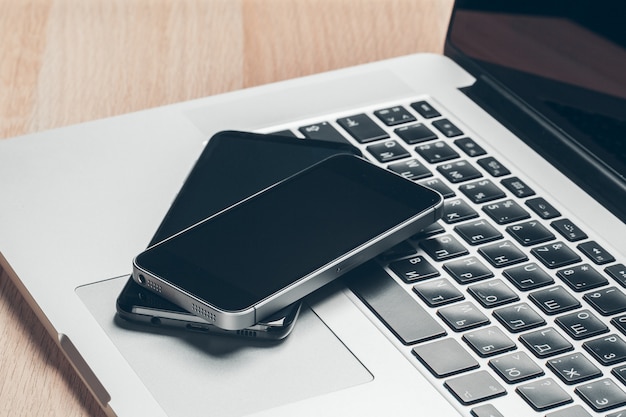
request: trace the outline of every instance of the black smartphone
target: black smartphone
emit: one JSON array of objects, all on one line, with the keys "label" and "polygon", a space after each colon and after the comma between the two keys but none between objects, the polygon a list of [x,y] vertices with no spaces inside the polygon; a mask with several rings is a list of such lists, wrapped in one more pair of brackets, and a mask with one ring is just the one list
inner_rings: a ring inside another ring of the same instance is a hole
[{"label": "black smartphone", "polygon": [[[341,153],[361,155],[358,149],[348,144],[316,140],[304,140],[290,137],[230,131],[217,133],[209,140],[148,246],[153,245],[265,188],[330,156]],[[129,279],[116,301],[118,316],[126,320],[146,325],[174,327],[199,332],[215,333],[271,340],[282,339],[290,333],[300,310],[300,301],[294,303],[246,329],[235,331],[224,330],[191,313],[153,293]]]},{"label": "black smartphone", "polygon": [[137,283],[200,316],[220,328],[234,330],[248,327],[303,297],[358,265],[370,259],[413,235],[440,218],[443,199],[440,194],[356,156],[343,154],[330,157],[242,201],[151,247],[137,256],[133,262],[133,278]]}]

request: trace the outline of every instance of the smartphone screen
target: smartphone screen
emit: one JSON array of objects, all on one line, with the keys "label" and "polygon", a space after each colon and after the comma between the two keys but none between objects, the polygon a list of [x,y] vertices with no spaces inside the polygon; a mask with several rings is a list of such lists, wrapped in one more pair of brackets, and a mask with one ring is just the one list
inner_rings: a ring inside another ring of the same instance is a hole
[{"label": "smartphone screen", "polygon": [[[437,193],[354,156],[343,155],[332,157],[242,202],[147,250],[136,258],[135,265],[166,283],[224,311],[239,311],[246,310],[343,257],[356,254],[357,249],[363,249],[384,238],[389,243],[383,250],[436,221],[435,210],[441,203],[441,196]],[[389,232],[402,225],[412,225],[409,233],[391,237]],[[378,253],[369,253],[370,258]],[[298,298],[306,294],[297,294]]]},{"label": "smartphone screen", "polygon": [[[216,134],[205,147],[148,246],[152,245],[271,185],[328,157],[340,153],[360,155],[360,151],[351,145],[317,140],[304,140],[280,136],[227,131]],[[120,316],[128,320],[150,324],[165,325],[193,330],[205,330],[201,320],[187,311],[129,279],[117,300],[117,309]],[[294,322],[301,304],[297,302],[276,313],[282,315],[279,320],[274,316],[266,323],[262,323],[253,329],[255,337],[280,338],[285,336]]]}]

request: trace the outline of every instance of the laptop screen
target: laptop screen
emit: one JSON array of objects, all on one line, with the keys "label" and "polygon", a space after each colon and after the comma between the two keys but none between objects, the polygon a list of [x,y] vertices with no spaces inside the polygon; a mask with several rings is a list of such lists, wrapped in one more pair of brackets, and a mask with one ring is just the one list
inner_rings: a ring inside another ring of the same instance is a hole
[{"label": "laptop screen", "polygon": [[[622,204],[626,187],[626,35],[621,20],[626,14],[626,1],[580,0],[572,2],[540,0],[514,0],[503,2],[475,0],[457,0],[445,52],[495,90],[504,91],[516,101],[518,107],[532,108],[535,119],[561,138],[555,141],[543,134],[519,134],[530,124],[520,119],[512,130],[543,154],[553,153],[552,162],[569,176],[587,185],[599,199],[624,219]],[[597,182],[598,175],[586,177],[578,159],[565,157],[559,149],[564,142],[611,182],[604,196],[602,189],[606,186]],[[467,93],[473,98],[480,97],[485,105],[492,99],[479,92]],[[517,122],[511,110],[509,127]],[[493,111],[501,106],[493,105]]]}]

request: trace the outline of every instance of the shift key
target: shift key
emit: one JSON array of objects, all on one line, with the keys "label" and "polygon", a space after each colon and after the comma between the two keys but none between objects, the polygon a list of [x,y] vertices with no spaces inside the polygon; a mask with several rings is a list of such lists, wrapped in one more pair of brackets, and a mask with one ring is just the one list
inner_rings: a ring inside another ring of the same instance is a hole
[{"label": "shift key", "polygon": [[344,277],[349,287],[382,321],[404,344],[408,345],[444,336],[446,331],[413,297],[380,266],[373,261],[370,261],[348,273]]}]

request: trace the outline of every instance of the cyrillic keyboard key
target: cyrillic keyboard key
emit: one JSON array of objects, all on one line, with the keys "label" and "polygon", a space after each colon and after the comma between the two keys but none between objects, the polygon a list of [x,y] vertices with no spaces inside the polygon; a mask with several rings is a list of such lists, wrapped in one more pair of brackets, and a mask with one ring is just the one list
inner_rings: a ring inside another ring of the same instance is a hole
[{"label": "cyrillic keyboard key", "polygon": [[[581,405],[575,405],[570,407],[546,414],[545,417],[594,417],[585,410]],[[617,416],[613,416],[609,415],[605,417],[619,417]],[[625,416],[620,416],[623,417]]]},{"label": "cyrillic keyboard key", "polygon": [[463,340],[481,357],[489,357],[508,351],[516,349],[515,343],[501,330],[496,326],[478,329],[467,333],[463,336]]},{"label": "cyrillic keyboard key", "polygon": [[461,160],[456,162],[446,163],[438,166],[437,169],[446,179],[452,183],[457,183],[465,181],[482,177],[482,174],[474,167],[466,161]]},{"label": "cyrillic keyboard key", "polygon": [[451,224],[456,223],[478,217],[478,213],[467,203],[461,199],[456,199],[452,200],[448,200],[444,201],[444,204],[442,218],[446,223]]},{"label": "cyrillic keyboard key", "polygon": [[419,145],[414,149],[428,162],[432,164],[433,163],[437,163],[460,157],[459,154],[455,151],[446,143],[442,141],[431,143]]},{"label": "cyrillic keyboard key", "polygon": [[537,381],[533,381],[518,387],[516,390],[521,397],[533,408],[538,411],[548,410],[573,401],[572,399],[551,377]]},{"label": "cyrillic keyboard key", "polygon": [[470,412],[473,417],[505,417],[491,404],[486,404],[472,408]]},{"label": "cyrillic keyboard key", "polygon": [[552,359],[547,362],[547,366],[565,383],[569,385],[580,383],[596,378],[602,375],[602,371],[597,367],[581,353],[573,353],[564,356]]},{"label": "cyrillic keyboard key", "polygon": [[426,101],[420,101],[411,104],[411,107],[420,114],[423,118],[433,118],[442,115],[435,109]]},{"label": "cyrillic keyboard key", "polygon": [[525,353],[520,351],[512,353],[490,360],[489,364],[509,385],[540,376],[544,374],[543,369],[538,365]]},{"label": "cyrillic keyboard key", "polygon": [[589,341],[583,343],[583,347],[597,360],[603,365],[607,366],[612,365],[626,361],[626,344],[618,335],[613,334],[601,338]]},{"label": "cyrillic keyboard key", "polygon": [[345,279],[351,289],[382,321],[399,339],[403,343],[408,345],[444,336],[447,331],[408,293],[376,263],[370,261],[347,273]]},{"label": "cyrillic keyboard key", "polygon": [[352,116],[338,119],[337,123],[342,127],[353,137],[360,143],[365,143],[377,140],[388,138],[389,136],[383,129],[365,114],[359,114]]},{"label": "cyrillic keyboard key", "polygon": [[555,283],[554,282],[553,278],[549,275],[540,267],[535,263],[529,263],[529,264],[513,267],[503,271],[503,275],[519,289],[523,291],[527,291]]},{"label": "cyrillic keyboard key", "polygon": [[471,302],[463,302],[463,303],[451,305],[446,307],[440,308],[436,313],[456,332],[460,332],[486,325],[490,323],[489,319]]},{"label": "cyrillic keyboard key", "polygon": [[479,220],[462,224],[454,227],[454,229],[465,241],[471,245],[477,245],[501,239],[503,236],[499,231],[485,220],[479,218]]},{"label": "cyrillic keyboard key", "polygon": [[465,255],[469,251],[453,236],[448,234],[446,235],[438,236],[420,241],[419,245],[424,251],[436,261],[441,261]]},{"label": "cyrillic keyboard key", "polygon": [[494,243],[481,247],[478,251],[490,264],[497,268],[510,266],[519,263],[523,262],[528,260],[527,256],[511,242],[507,240],[495,243]]},{"label": "cyrillic keyboard key", "polygon": [[500,308],[493,311],[493,316],[497,318],[510,332],[515,333],[531,329],[545,324],[545,320],[526,303],[520,303],[513,305]]},{"label": "cyrillic keyboard key", "polygon": [[448,380],[444,385],[461,403],[465,405],[472,404],[507,394],[506,391],[501,385],[489,372],[483,370],[472,373],[459,376]]},{"label": "cyrillic keyboard key", "polygon": [[533,354],[539,358],[544,358],[572,350],[573,350],[573,345],[563,336],[559,332],[552,328],[545,328],[524,334],[519,337],[519,340],[531,350]]},{"label": "cyrillic keyboard key", "polygon": [[450,198],[455,196],[455,192],[446,184],[438,178],[432,178],[422,181],[420,181],[419,184],[432,189],[440,193],[445,199]]},{"label": "cyrillic keyboard key", "polygon": [[607,326],[588,310],[581,310],[558,317],[554,320],[559,326],[569,334],[569,336],[576,340],[579,340],[595,336],[610,331]]},{"label": "cyrillic keyboard key", "polygon": [[439,271],[432,266],[423,256],[418,256],[411,258],[392,262],[388,267],[403,280],[408,283],[420,281],[440,275]]},{"label": "cyrillic keyboard key", "polygon": [[432,174],[430,170],[418,161],[414,159],[403,161],[388,165],[388,169],[408,179],[412,180],[416,180],[432,176]]},{"label": "cyrillic keyboard key", "polygon": [[605,268],[604,271],[610,276],[618,282],[622,287],[626,287],[626,266],[622,264],[617,264]]},{"label": "cyrillic keyboard key", "polygon": [[418,358],[421,363],[425,365],[434,376],[440,378],[452,375],[479,367],[479,363],[468,353],[467,349],[459,344],[456,340],[449,338],[445,338],[433,342],[422,344],[413,348],[412,352]]},{"label": "cyrillic keyboard key", "polygon": [[453,285],[446,278],[441,278],[437,279],[431,279],[417,284],[413,286],[413,290],[431,307],[436,307],[440,306],[464,299],[464,295]]},{"label": "cyrillic keyboard key", "polygon": [[458,283],[465,284],[493,277],[493,272],[478,259],[474,255],[466,258],[451,261],[444,264],[443,267]]},{"label": "cyrillic keyboard key", "polygon": [[622,406],[626,404],[626,394],[622,388],[621,388],[610,379],[606,378],[598,381],[590,382],[576,388],[575,391],[591,408],[598,412],[601,412]]},{"label": "cyrillic keyboard key", "polygon": [[552,287],[536,291],[529,294],[529,298],[548,315],[559,314],[580,307],[580,302],[567,290],[563,287],[559,285],[559,286]]},{"label": "cyrillic keyboard key", "polygon": [[485,308],[491,308],[519,300],[519,296],[514,292],[500,279],[495,279],[473,285],[468,288],[468,292]]}]

